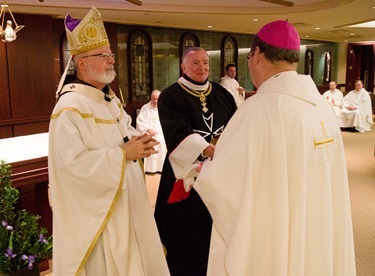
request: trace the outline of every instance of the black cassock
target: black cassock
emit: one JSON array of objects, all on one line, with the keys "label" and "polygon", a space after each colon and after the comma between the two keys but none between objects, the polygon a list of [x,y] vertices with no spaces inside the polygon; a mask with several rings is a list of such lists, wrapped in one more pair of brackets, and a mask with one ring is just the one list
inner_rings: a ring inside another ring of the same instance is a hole
[{"label": "black cassock", "polygon": [[173,188],[177,176],[175,176],[168,158],[171,152],[190,135],[196,133],[202,136],[208,142],[221,133],[236,110],[236,105],[232,95],[227,90],[216,83],[212,83],[212,91],[206,98],[207,113],[203,111],[201,100],[183,89],[180,84],[175,83],[161,93],[158,102],[158,111],[168,151],[163,167],[155,210],[155,216],[161,240],[167,251],[167,260],[171,275],[176,276],[183,275],[202,276],[206,275],[212,223],[211,217],[206,207],[197,193],[193,188],[188,198],[182,201],[171,204],[167,202]]}]

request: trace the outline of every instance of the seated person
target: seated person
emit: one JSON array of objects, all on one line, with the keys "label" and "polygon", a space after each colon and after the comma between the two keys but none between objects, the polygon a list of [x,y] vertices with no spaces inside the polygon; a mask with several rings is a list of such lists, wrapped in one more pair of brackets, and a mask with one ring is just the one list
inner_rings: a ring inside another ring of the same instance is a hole
[{"label": "seated person", "polygon": [[355,82],[355,90],[350,91],[343,99],[343,107],[339,114],[339,126],[342,128],[352,128],[359,132],[370,131],[373,123],[372,120],[372,114],[371,99],[369,94],[363,87],[363,83],[360,79]]},{"label": "seated person", "polygon": [[337,88],[337,84],[335,81],[331,81],[329,84],[329,90],[324,93],[323,96],[330,104],[334,111],[337,117],[338,116],[342,107],[343,95],[343,93],[339,90]]}]

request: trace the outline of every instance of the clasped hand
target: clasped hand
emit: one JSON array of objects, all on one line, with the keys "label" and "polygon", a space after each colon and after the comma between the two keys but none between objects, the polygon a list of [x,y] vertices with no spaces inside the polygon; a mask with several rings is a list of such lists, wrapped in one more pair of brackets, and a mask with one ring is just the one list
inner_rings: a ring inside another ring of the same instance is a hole
[{"label": "clasped hand", "polygon": [[142,158],[148,157],[152,154],[155,154],[159,152],[153,147],[161,143],[148,134],[149,133],[145,133],[139,136],[134,136],[126,143],[122,144],[122,146],[121,146],[126,153],[126,159],[129,160],[134,160]]}]

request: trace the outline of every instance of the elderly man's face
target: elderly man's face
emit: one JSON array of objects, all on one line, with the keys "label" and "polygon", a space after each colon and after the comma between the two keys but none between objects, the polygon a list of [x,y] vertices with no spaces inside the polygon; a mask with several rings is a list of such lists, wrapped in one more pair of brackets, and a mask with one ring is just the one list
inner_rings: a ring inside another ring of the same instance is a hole
[{"label": "elderly man's face", "polygon": [[205,50],[196,50],[196,51],[192,51],[188,53],[184,59],[182,64],[181,67],[184,73],[191,79],[196,82],[202,83],[206,81],[208,77],[209,73],[209,58]]},{"label": "elderly man's face", "polygon": [[160,94],[158,93],[153,93],[151,97],[151,106],[155,108],[157,107],[157,105],[158,99]]},{"label": "elderly man's face", "polygon": [[114,64],[115,62],[114,57],[108,56],[104,58],[98,54],[111,54],[112,52],[109,46],[105,46],[94,50],[89,51],[83,55],[83,59],[86,65],[87,75],[90,80],[104,84],[108,84],[112,82],[115,78],[116,74],[114,70]]}]

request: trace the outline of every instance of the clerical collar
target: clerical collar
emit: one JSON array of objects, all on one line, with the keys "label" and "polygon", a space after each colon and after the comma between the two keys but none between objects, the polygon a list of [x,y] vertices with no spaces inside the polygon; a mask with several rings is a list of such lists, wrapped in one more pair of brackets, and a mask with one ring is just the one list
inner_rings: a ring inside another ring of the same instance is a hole
[{"label": "clerical collar", "polygon": [[208,81],[208,80],[207,78],[204,82],[200,83],[202,82],[197,82],[188,77],[185,73],[184,73],[182,77],[183,77],[190,82],[197,85],[205,85]]},{"label": "clerical collar", "polygon": [[207,79],[204,83],[199,83],[192,80],[184,74],[184,75],[180,77],[178,81],[187,87],[193,90],[198,91],[203,91],[208,89],[210,83]]},{"label": "clerical collar", "polygon": [[[109,86],[107,85],[105,85],[101,91],[104,93],[104,99],[108,102],[112,101],[111,100],[111,97],[109,97],[109,91],[110,93]],[[86,82],[77,78],[70,83],[78,83],[86,85],[93,87],[97,89],[97,88],[89,83]]]},{"label": "clerical collar", "polygon": [[200,101],[202,106],[202,110],[205,114],[208,110],[206,101],[206,97],[211,93],[212,89],[212,85],[210,82],[206,82],[206,84],[202,85],[196,85],[191,83],[183,77],[180,77],[177,83],[179,84],[181,88],[191,95],[199,98]]}]

